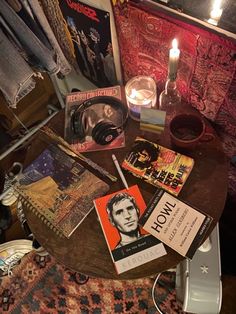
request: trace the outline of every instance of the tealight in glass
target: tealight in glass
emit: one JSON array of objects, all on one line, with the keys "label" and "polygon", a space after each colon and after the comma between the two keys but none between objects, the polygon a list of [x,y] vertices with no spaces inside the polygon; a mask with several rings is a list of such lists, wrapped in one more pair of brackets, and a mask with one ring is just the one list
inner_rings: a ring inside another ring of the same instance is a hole
[{"label": "tealight in glass", "polygon": [[134,77],[128,81],[125,87],[125,92],[129,114],[131,118],[137,121],[140,121],[140,117],[141,107],[150,108],[152,108],[156,106],[157,95],[156,94],[156,84],[154,80],[150,77],[148,76],[136,76]]}]

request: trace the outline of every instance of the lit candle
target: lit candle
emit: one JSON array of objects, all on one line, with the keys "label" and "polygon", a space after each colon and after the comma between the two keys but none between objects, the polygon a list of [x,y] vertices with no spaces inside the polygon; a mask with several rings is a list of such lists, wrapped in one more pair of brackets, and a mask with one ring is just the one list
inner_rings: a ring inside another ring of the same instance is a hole
[{"label": "lit candle", "polygon": [[221,17],[223,9],[222,11],[221,6],[221,0],[215,0],[215,3],[214,1],[213,7],[210,13],[210,19],[208,21],[213,24],[217,25],[218,22]]},{"label": "lit candle", "polygon": [[172,49],[170,49],[169,54],[169,65],[168,74],[170,79],[176,79],[178,66],[179,58],[180,54],[180,50],[178,48],[178,43],[176,39],[173,39],[172,44]]},{"label": "lit candle", "polygon": [[212,11],[210,12],[210,16],[212,19],[219,20],[222,14],[221,4],[221,0],[215,0]]},{"label": "lit candle", "polygon": [[142,105],[150,105],[150,95],[152,95],[152,91],[146,90],[144,89],[140,90],[132,89],[131,92],[130,97],[133,104]]},{"label": "lit candle", "polygon": [[143,106],[147,108],[155,107],[156,103],[156,84],[154,80],[150,77],[144,76],[136,76],[134,77],[128,81],[125,87],[125,91],[127,103],[129,110],[129,114],[132,119],[139,121],[140,119],[140,114],[142,105]]}]

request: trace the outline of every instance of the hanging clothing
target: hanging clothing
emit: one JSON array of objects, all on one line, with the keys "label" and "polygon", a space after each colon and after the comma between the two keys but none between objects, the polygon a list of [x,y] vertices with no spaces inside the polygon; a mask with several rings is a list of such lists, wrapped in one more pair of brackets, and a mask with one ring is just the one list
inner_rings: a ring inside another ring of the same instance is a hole
[{"label": "hanging clothing", "polygon": [[[9,5],[8,1],[0,0],[0,5],[1,9],[0,13],[1,41],[1,48],[0,73],[1,77],[0,84],[0,89],[3,93],[10,106],[15,107],[17,102],[34,88],[35,84],[33,77],[41,72],[47,72],[52,75],[58,75],[62,76],[66,75],[71,71],[71,67],[65,57],[58,43],[39,3],[38,0],[28,1],[29,7],[33,13],[30,16],[18,0],[13,1],[14,6]],[[10,77],[10,84],[5,83],[8,82]]]},{"label": "hanging clothing", "polygon": [[61,74],[66,75],[70,73],[71,69],[71,67],[69,63],[65,57],[52,30],[44,13],[38,1],[32,0],[28,0],[29,3],[33,12],[44,31],[46,35],[56,54],[57,62],[59,66]]},{"label": "hanging clothing", "polygon": [[76,58],[76,53],[70,32],[66,21],[62,13],[60,8],[59,1],[57,0],[40,0],[44,12],[59,44],[64,54],[69,62],[78,73],[80,73],[80,71]]},{"label": "hanging clothing", "polygon": [[8,4],[5,0],[0,0],[1,13],[3,17],[7,23],[13,31],[19,40],[21,44],[27,55],[31,57],[33,56],[37,62],[37,66],[43,71],[47,71],[52,74],[58,73],[60,69],[55,60],[55,55],[54,51],[47,48],[31,30],[25,23],[18,15]]},{"label": "hanging clothing", "polygon": [[7,101],[12,107],[16,107],[16,103],[32,90],[35,86],[35,82],[33,78],[36,74],[26,62],[6,36],[0,28],[0,88],[3,94]]}]

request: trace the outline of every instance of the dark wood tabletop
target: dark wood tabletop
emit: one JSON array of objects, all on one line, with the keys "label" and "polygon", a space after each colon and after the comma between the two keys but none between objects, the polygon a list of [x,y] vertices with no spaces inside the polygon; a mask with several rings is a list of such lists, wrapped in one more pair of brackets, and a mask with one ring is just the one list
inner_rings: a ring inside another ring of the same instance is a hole
[{"label": "dark wood tabletop", "polygon": [[[26,209],[26,215],[32,232],[40,243],[57,261],[74,270],[92,276],[104,278],[119,279],[132,279],[146,277],[176,266],[184,258],[170,248],[166,247],[167,255],[161,257],[124,273],[117,275],[106,244],[97,216],[96,211],[92,210],[80,226],[75,231],[69,239],[59,237],[43,223],[30,211]],[[227,176],[228,164],[219,139],[217,135],[213,141],[201,143],[194,151],[184,153],[194,158],[195,164],[191,173],[178,197],[184,200],[195,207],[207,213],[213,217],[213,222],[208,232],[207,236],[209,235],[218,221],[223,211],[227,193]],[[119,178],[117,171],[112,161],[111,154],[115,153],[120,164],[133,143],[136,136],[140,136],[144,138],[157,143],[166,147],[172,148],[170,142],[168,130],[161,135],[153,133],[141,131],[139,128],[139,123],[129,118],[125,127],[126,143],[126,147],[113,150],[101,151],[86,153],[85,156],[89,158],[108,171]],[[137,183],[147,204],[157,188],[125,172],[125,174],[129,187]],[[58,134],[63,135],[63,123],[64,113],[60,112],[57,116],[55,116],[50,124],[52,128],[57,130]],[[26,163],[28,163],[40,153],[40,146],[37,142],[37,138],[34,138],[28,153]],[[117,191],[124,188],[120,179],[115,183],[110,183],[110,193]],[[188,110],[194,110],[190,108]]]}]

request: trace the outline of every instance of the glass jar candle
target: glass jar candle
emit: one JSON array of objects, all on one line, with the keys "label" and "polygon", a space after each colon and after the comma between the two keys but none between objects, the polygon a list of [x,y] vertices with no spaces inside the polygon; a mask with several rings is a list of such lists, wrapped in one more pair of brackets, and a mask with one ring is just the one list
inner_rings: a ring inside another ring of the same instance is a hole
[{"label": "glass jar candle", "polygon": [[154,80],[150,77],[148,76],[135,76],[126,83],[125,88],[125,92],[127,103],[127,104],[129,111],[129,116],[133,119],[137,121],[140,121],[140,117],[141,107],[150,108],[152,108],[156,106],[156,102],[157,98],[156,93],[156,84]]}]

